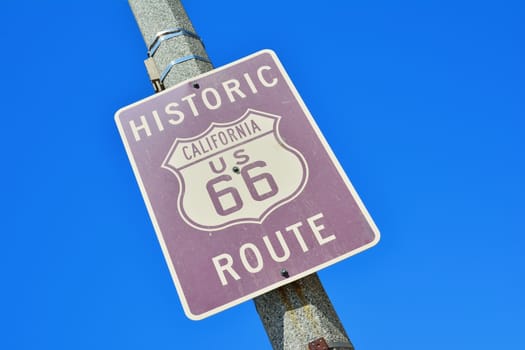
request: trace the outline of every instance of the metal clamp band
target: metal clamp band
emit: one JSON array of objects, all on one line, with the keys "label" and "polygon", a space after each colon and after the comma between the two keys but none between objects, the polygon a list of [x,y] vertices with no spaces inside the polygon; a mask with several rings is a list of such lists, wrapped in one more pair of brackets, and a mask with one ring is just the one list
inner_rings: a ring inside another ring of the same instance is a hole
[{"label": "metal clamp band", "polygon": [[195,55],[188,55],[174,60],[169,63],[162,73],[160,77],[161,84],[162,83],[163,83],[166,77],[174,66],[181,63],[188,61],[193,59],[211,64],[211,62],[207,59],[201,56]]},{"label": "metal clamp band", "polygon": [[195,39],[200,41],[204,48],[202,40],[198,35],[192,32],[188,31],[183,28],[173,28],[159,32],[155,36],[155,38],[148,48],[148,57],[153,57],[153,56],[160,46],[162,42],[180,36],[187,36]]}]

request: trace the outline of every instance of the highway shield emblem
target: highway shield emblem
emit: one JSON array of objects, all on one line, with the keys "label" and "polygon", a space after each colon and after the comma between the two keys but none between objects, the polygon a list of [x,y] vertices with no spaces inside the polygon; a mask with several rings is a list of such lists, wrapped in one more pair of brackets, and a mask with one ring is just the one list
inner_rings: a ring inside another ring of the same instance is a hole
[{"label": "highway shield emblem", "polygon": [[189,138],[176,138],[161,167],[172,172],[178,179],[180,186],[178,197],[178,209],[187,224],[200,230],[209,231],[219,230],[240,223],[260,223],[273,211],[292,200],[300,194],[308,180],[308,168],[304,157],[295,149],[285,143],[279,133],[280,116],[249,109],[244,115],[231,123],[213,123],[202,134]]}]

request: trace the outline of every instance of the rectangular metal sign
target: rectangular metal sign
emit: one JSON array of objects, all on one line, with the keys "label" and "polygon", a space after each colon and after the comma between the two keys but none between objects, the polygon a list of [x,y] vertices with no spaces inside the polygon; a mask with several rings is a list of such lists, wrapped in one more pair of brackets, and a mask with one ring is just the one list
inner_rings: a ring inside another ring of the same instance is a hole
[{"label": "rectangular metal sign", "polygon": [[190,319],[201,319],[312,273],[375,245],[379,239],[379,232],[322,135],[274,52],[265,50],[197,77],[119,110],[115,118],[128,155],[186,314]]}]

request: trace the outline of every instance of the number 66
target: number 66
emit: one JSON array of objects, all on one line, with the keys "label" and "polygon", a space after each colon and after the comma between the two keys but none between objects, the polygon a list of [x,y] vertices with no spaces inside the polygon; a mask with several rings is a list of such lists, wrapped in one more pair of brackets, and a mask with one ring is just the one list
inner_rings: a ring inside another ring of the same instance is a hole
[{"label": "number 66", "polygon": [[[224,174],[210,180],[206,185],[208,193],[216,211],[219,215],[224,216],[231,214],[240,210],[244,205],[238,190],[233,187],[225,187],[221,189],[216,189],[218,184],[232,181],[232,176]],[[262,201],[268,198],[272,197],[278,193],[278,187],[271,173],[263,172],[256,174],[249,173],[253,169],[267,167],[266,161],[255,161],[243,167],[240,173],[245,184],[253,200],[258,201]],[[226,208],[220,199],[230,195],[235,203]],[[258,184],[266,184],[269,189],[261,194],[260,190],[262,186],[255,186]]]}]

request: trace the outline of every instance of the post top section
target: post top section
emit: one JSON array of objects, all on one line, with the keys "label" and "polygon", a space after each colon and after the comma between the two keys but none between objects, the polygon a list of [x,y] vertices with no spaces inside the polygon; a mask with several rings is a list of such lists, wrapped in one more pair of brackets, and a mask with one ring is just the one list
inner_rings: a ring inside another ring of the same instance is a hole
[{"label": "post top section", "polygon": [[154,59],[148,62],[148,72],[154,70],[160,72],[160,81],[151,78],[154,86],[169,87],[173,86],[180,82],[213,69],[211,62],[208,57],[200,37],[196,34],[192,24],[180,0],[128,0],[147,47],[147,56]]},{"label": "post top section", "polygon": [[190,32],[195,32],[192,24],[188,17],[184,8],[179,0],[128,0],[129,3],[146,44],[149,47],[154,40],[157,33],[164,31],[170,28],[182,28]]}]

